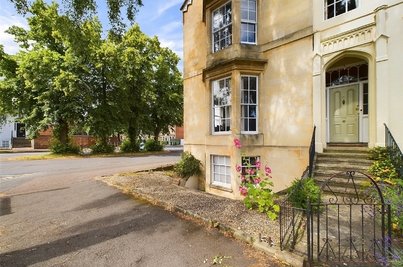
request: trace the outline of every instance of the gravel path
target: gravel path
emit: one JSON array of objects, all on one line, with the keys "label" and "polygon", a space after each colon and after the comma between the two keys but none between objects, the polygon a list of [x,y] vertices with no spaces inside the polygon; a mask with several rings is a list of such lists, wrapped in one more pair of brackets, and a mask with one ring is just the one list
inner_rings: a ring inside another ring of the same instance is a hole
[{"label": "gravel path", "polygon": [[268,246],[275,247],[279,245],[279,225],[278,221],[272,221],[268,219],[266,215],[253,210],[246,209],[242,201],[229,199],[213,195],[200,191],[190,190],[186,188],[178,186],[178,179],[168,172],[156,171],[154,172],[145,172],[121,174],[112,176],[100,177],[99,179],[128,193],[137,196],[146,196],[147,200],[161,206],[168,207],[178,207],[184,212],[200,218],[211,223],[213,227],[222,226],[241,231],[255,240],[264,240]]}]

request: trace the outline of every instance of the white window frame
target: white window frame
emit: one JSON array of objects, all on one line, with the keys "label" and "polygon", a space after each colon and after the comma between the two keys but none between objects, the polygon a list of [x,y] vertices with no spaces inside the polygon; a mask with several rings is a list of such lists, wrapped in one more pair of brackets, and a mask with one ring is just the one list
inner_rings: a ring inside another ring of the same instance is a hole
[{"label": "white window frame", "polygon": [[[240,110],[241,114],[240,113],[241,123],[241,133],[244,134],[257,134],[258,132],[259,126],[258,121],[259,123],[259,80],[258,76],[254,75],[241,75],[240,84],[240,106],[241,106]],[[249,130],[250,126],[249,121],[248,124],[248,130],[243,130],[244,128],[244,120],[248,120],[253,119],[253,117],[244,117],[243,110],[244,105],[245,106],[255,106],[256,108],[256,116],[254,119],[256,120],[256,130],[252,131]],[[247,90],[248,94],[248,100],[250,99],[249,94],[250,96],[250,78],[255,78],[256,80],[256,103],[244,103],[243,92]],[[243,87],[243,78],[248,78],[248,84],[249,88],[246,90]]]},{"label": "white window frame", "polygon": [[[231,46],[233,43],[233,8],[232,1],[228,1],[219,7],[213,10],[211,14],[211,37],[212,49],[212,53],[215,53],[220,51]],[[229,4],[231,5],[231,22],[228,24],[214,31],[214,13],[218,10],[224,7]],[[222,47],[220,46],[220,42],[218,42],[219,46],[217,50],[215,50],[215,42],[214,33],[218,32],[224,29],[224,28],[228,28],[231,30],[230,39],[230,44],[226,46]]]},{"label": "white window frame", "polygon": [[[232,181],[231,160],[230,156],[220,155],[211,155],[211,185],[217,186],[225,188],[231,189],[232,185]],[[215,179],[218,177],[215,175],[223,176],[225,177],[224,180],[228,180],[226,179],[229,178],[229,184],[227,181],[223,182],[222,179]],[[222,162],[224,163],[220,163],[214,164],[216,158],[218,162]],[[216,168],[215,169],[216,166],[218,170],[216,173]]]},{"label": "white window frame", "polygon": [[[257,0],[255,0],[255,10],[256,14],[255,16],[255,20],[251,20],[250,18],[246,19],[243,19],[242,16],[242,3],[241,4],[241,16],[240,14],[241,20],[240,35],[241,43],[244,44],[249,44],[256,45],[257,43],[257,18],[258,14],[257,5]],[[253,24],[255,27],[255,42],[243,41],[242,40],[242,24],[244,24],[248,25]],[[248,3],[248,17],[249,15],[249,10],[250,12],[249,5],[249,1],[252,1],[250,0],[241,0],[243,1],[241,2],[247,1]]]},{"label": "white window frame", "polygon": [[[330,4],[328,4],[328,0],[324,0],[324,14],[325,20],[331,19],[347,13],[358,8],[359,6],[359,0],[354,0],[355,2],[355,8],[354,8],[350,10],[348,8],[349,4],[349,0],[334,0],[334,2]],[[346,3],[345,10],[344,12],[340,14],[336,14],[336,7],[337,3],[343,2],[341,1],[345,1]],[[329,6],[333,6],[333,16],[329,18],[328,15],[328,8]]]},{"label": "white window frame", "polygon": [[[229,76],[227,77],[215,80],[214,79],[211,83],[211,116],[212,134],[215,135],[226,135],[231,133],[231,126],[232,116],[231,118],[232,110],[232,106],[231,77]],[[219,105],[215,106],[214,103],[214,91],[215,85],[219,85],[220,81],[223,81],[228,84],[230,93],[229,98],[229,104],[225,105]],[[229,130],[217,131],[216,132],[215,125],[216,118],[215,115],[215,109],[219,109],[223,108],[229,108],[228,117],[220,117],[220,120],[225,120],[229,121]]]}]

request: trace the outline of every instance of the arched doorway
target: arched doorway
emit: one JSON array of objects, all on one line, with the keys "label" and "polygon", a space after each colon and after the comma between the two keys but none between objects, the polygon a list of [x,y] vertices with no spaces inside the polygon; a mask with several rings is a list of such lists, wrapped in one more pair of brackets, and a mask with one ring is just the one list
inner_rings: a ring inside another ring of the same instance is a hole
[{"label": "arched doorway", "polygon": [[327,133],[327,141],[329,144],[340,143],[357,143],[366,144],[369,140],[369,101],[368,62],[361,58],[347,56],[338,60],[329,66],[326,71],[326,109]]}]

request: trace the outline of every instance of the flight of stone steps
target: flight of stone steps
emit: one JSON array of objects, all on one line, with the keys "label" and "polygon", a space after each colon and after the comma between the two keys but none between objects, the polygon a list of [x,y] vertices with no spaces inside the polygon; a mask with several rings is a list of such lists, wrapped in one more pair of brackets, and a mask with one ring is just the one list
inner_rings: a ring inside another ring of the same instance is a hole
[{"label": "flight of stone steps", "polygon": [[[370,180],[357,172],[354,176],[354,183],[345,172],[347,171],[352,171],[368,173],[368,169],[371,165],[373,161],[369,159],[369,151],[367,147],[359,146],[331,146],[326,148],[323,153],[318,153],[316,157],[314,175],[315,180],[319,186],[324,186],[323,191],[327,193],[334,193],[343,196],[352,196],[356,195],[356,192],[362,193],[366,186],[370,185]],[[329,180],[332,176],[342,172],[342,174],[337,175]]]}]

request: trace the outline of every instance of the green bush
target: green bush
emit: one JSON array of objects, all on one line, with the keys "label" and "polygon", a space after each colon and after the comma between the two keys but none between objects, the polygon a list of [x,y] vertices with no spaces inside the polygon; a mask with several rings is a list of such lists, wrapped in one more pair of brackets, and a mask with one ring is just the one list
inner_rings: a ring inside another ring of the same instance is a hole
[{"label": "green bush", "polygon": [[92,146],[91,147],[92,153],[94,154],[98,154],[107,153],[107,154],[115,152],[114,151],[114,147],[112,145],[103,143],[98,143]]},{"label": "green bush", "polygon": [[294,207],[305,209],[307,208],[308,202],[313,203],[320,203],[320,188],[315,182],[313,178],[307,178],[305,179],[298,179],[293,181],[292,186],[288,190],[288,200],[292,203]]},{"label": "green bush", "polygon": [[190,176],[196,175],[196,176],[201,174],[201,162],[197,159],[190,153],[188,152],[184,152],[181,156],[181,160],[176,164],[175,169],[174,167],[176,173],[181,177],[187,180]]},{"label": "green bush", "polygon": [[55,154],[79,154],[80,152],[80,147],[70,143],[67,144],[63,144],[57,141],[52,141],[50,147],[51,152]]},{"label": "green bush", "polygon": [[384,159],[389,157],[388,150],[386,147],[374,147],[369,150],[370,157],[368,157],[372,160],[379,160]]},{"label": "green bush", "polygon": [[396,171],[392,162],[389,158],[385,158],[383,159],[379,159],[373,162],[369,169],[369,173],[373,175],[375,179],[388,180],[394,179],[398,178],[398,174]]},{"label": "green bush", "polygon": [[140,149],[140,147],[138,143],[133,143],[129,141],[131,140],[126,139],[121,145],[120,147],[121,151],[127,153],[138,152]]},{"label": "green bush", "polygon": [[163,145],[160,144],[160,142],[153,139],[149,139],[145,142],[144,147],[144,149],[147,151],[162,151],[163,149]]}]

